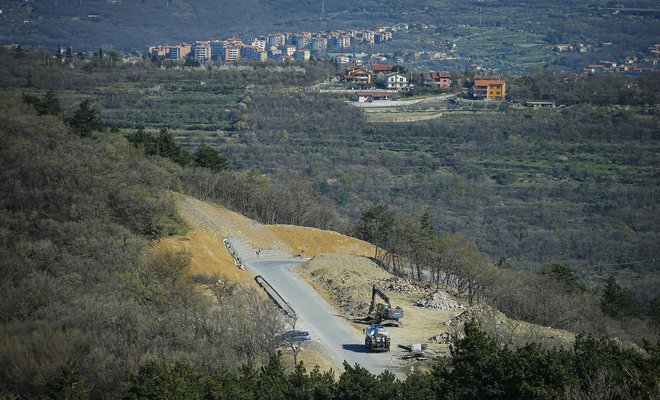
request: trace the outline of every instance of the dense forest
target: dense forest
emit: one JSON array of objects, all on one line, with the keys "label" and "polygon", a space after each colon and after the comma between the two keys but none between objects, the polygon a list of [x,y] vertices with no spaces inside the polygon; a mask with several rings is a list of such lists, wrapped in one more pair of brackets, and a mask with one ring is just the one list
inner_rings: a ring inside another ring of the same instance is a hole
[{"label": "dense forest", "polygon": [[[360,153],[348,153],[353,140],[371,136],[385,151],[390,140],[415,138],[415,129],[393,130],[387,140],[378,139],[377,124],[367,123],[359,111],[346,107],[341,99],[303,92],[282,83],[295,78],[308,83],[335,71],[331,65],[291,66],[274,73],[249,66],[221,71],[150,70],[148,65],[118,69],[103,64],[75,70],[61,65],[24,67],[31,55],[4,60],[0,101],[0,176],[5,187],[0,198],[2,222],[0,300],[0,396],[8,398],[164,398],[380,398],[385,395],[397,398],[657,398],[658,352],[656,341],[658,299],[643,308],[612,275],[598,291],[589,291],[572,269],[553,263],[536,274],[515,271],[507,258],[495,264],[468,240],[449,233],[430,212],[411,220],[416,207],[370,205],[370,197],[352,211],[340,216],[332,197],[315,185],[308,168],[278,177],[273,157],[259,169],[274,172],[272,178],[244,166],[248,159],[235,156],[255,146],[266,151],[265,138],[279,137],[293,160],[300,159],[312,141],[332,152],[327,140],[340,147],[335,162]],[[210,199],[266,222],[344,228],[382,247],[384,253],[376,255],[385,267],[400,273],[404,267],[431,272],[433,280],[455,289],[469,301],[489,301],[517,318],[594,334],[578,337],[572,350],[499,340],[474,323],[466,325],[464,338],[454,337],[451,356],[438,362],[430,372],[418,372],[399,382],[388,372],[375,377],[358,366],[345,366],[345,372],[336,377],[300,367],[287,373],[274,351],[284,325],[273,305],[253,290],[208,277],[190,277],[184,273],[190,259],[187,253],[153,254],[147,251],[148,241],[186,231],[176,214],[173,200],[177,190]],[[102,99],[111,99],[124,108],[123,96],[112,97],[113,88],[97,92],[99,85],[130,83],[143,91],[189,73],[189,81],[172,84],[202,88],[204,95],[224,95],[205,88],[234,83],[238,95],[230,106],[227,134],[192,142],[176,136],[174,127],[116,126],[105,119],[113,112]],[[608,142],[637,139],[647,146],[654,146],[653,110],[636,104],[625,124],[636,123],[635,137],[621,136],[605,131]],[[298,112],[292,121],[316,121],[317,131],[308,131],[310,124],[286,125],[277,117],[284,106],[259,88],[260,81],[273,85],[273,96],[280,96]],[[611,158],[645,177],[642,163],[658,162],[641,144],[631,155],[639,163]],[[584,106],[559,112],[593,116],[597,121],[612,121],[611,110]],[[512,118],[521,122],[551,119],[553,114],[506,114],[491,115],[494,121]],[[442,126],[430,123],[420,136],[440,139]],[[270,101],[270,119],[255,114],[255,103]],[[635,187],[634,176],[615,171],[614,176]],[[481,151],[460,139],[466,154]],[[595,337],[618,335],[625,344]],[[605,124],[581,135],[590,140]],[[651,220],[648,234],[655,234],[656,220]],[[204,284],[211,296],[202,293],[198,286]],[[502,151],[492,143],[489,152]],[[656,218],[650,206],[646,216]],[[460,136],[442,131],[450,139]],[[311,108],[324,112],[304,113]],[[341,136],[334,129],[348,130]]]},{"label": "dense forest", "polygon": [[[293,372],[287,372],[278,354],[272,353],[261,368],[248,364],[235,372],[220,368],[212,373],[201,371],[186,363],[149,362],[127,373],[123,384],[112,390],[106,398],[121,399],[266,399],[401,399],[582,399],[649,399],[658,397],[657,377],[659,362],[657,347],[647,345],[648,356],[641,356],[638,351],[621,349],[614,341],[586,336],[578,338],[573,350],[545,350],[533,343],[516,350],[500,346],[473,322],[465,326],[465,335],[462,339],[455,338],[451,350],[451,356],[435,363],[430,371],[413,373],[401,382],[389,371],[374,375],[358,365],[352,366],[344,362],[344,371],[337,378],[332,371],[322,373],[316,367],[309,372],[301,362]],[[61,369],[61,373],[49,384],[46,398],[59,399],[84,399],[93,394],[95,387],[74,361],[70,361]],[[0,394],[9,399],[18,398],[6,390]]]}]

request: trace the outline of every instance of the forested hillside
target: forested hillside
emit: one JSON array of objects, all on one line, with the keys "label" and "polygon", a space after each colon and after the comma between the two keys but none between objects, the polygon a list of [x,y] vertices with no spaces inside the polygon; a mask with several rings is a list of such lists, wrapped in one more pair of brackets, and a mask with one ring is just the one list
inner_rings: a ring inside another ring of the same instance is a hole
[{"label": "forested hillside", "polygon": [[[148,158],[120,135],[96,133],[82,137],[75,133],[73,115],[66,126],[54,102],[39,111],[44,116],[38,116],[31,105],[23,104],[19,96],[5,93],[0,94],[0,176],[4,189],[0,197],[1,242],[0,317],[0,397],[4,397],[3,388],[30,398],[56,390],[62,370],[66,381],[75,372],[85,376],[78,389],[91,389],[97,394],[114,390],[128,371],[149,362],[183,362],[193,364],[201,371],[215,371],[219,368],[237,369],[243,362],[256,362],[272,350],[274,335],[281,327],[273,305],[257,295],[256,291],[218,283],[209,287],[216,296],[228,296],[220,306],[212,306],[211,297],[201,293],[185,273],[189,259],[185,252],[152,256],[145,253],[147,241],[185,230],[176,214],[171,190],[180,188],[175,165],[163,158]],[[244,315],[235,313],[239,304]]]},{"label": "forested hillside", "polygon": [[[207,70],[153,69],[150,64],[113,68],[109,65],[84,64],[82,68],[71,69],[30,58],[15,59],[8,54],[2,60],[5,73],[0,79],[1,86],[39,93],[51,88],[61,96],[64,109],[71,110],[83,98],[91,99],[104,123],[131,134],[141,127],[152,134],[167,127],[184,147],[192,151],[205,142],[221,152],[233,169],[266,173],[270,180],[326,197],[353,225],[372,203],[387,204],[392,212],[418,216],[427,211],[439,232],[461,233],[472,239],[493,261],[504,257],[516,269],[534,269],[557,260],[578,271],[579,276],[592,284],[600,284],[612,272],[645,303],[656,295],[658,282],[657,247],[658,215],[656,210],[658,154],[657,104],[658,77],[578,76],[570,74],[540,72],[512,82],[511,94],[518,100],[547,99],[568,106],[549,110],[533,110],[507,107],[456,114],[433,121],[399,124],[369,123],[362,112],[345,103],[345,98],[300,89],[338,72],[331,64],[319,63],[286,66],[248,65]],[[323,226],[350,232],[350,226],[324,217]],[[263,185],[254,173],[234,184]],[[312,223],[312,213],[298,213],[298,222]],[[296,212],[291,210],[289,221],[295,221]]]},{"label": "forested hillside", "polygon": [[[479,196],[478,184],[509,189],[489,192],[502,202],[522,204],[533,199],[561,218],[576,219],[567,204],[551,196],[554,180],[565,181],[567,193],[584,181],[603,186],[603,199],[625,205],[608,191],[622,184],[626,200],[646,212],[646,226],[632,208],[623,214],[596,213],[603,227],[629,215],[647,236],[657,235],[657,218],[648,198],[635,196],[648,184],[647,197],[655,197],[649,169],[657,163],[654,108],[636,104],[595,106],[586,104],[540,113],[501,110],[493,114],[408,125],[369,124],[358,110],[346,106],[342,99],[304,92],[299,87],[336,72],[330,64],[313,64],[283,68],[245,66],[223,70],[154,70],[150,64],[120,68],[93,64],[83,68],[41,64],[29,52],[21,58],[2,57],[0,108],[0,176],[5,188],[0,195],[0,272],[0,398],[220,398],[449,398],[657,398],[658,348],[641,338],[653,339],[657,331],[658,301],[643,311],[612,275],[601,292],[588,291],[572,271],[561,265],[546,266],[538,276],[517,273],[504,258],[496,265],[467,240],[451,234],[442,221],[465,221],[478,215],[471,207],[490,200]],[[513,349],[497,342],[474,323],[467,324],[464,338],[454,337],[450,358],[439,360],[430,372],[418,372],[399,382],[388,372],[375,377],[359,366],[347,366],[341,376],[303,370],[287,373],[274,353],[283,324],[273,306],[254,290],[207,277],[193,279],[185,274],[190,259],[187,253],[150,254],[147,243],[186,230],[175,211],[172,190],[211,199],[264,221],[355,229],[355,233],[393,252],[384,262],[413,260],[437,277],[446,271],[460,280],[459,293],[471,302],[483,299],[499,305],[518,318],[595,333],[621,335],[629,350],[611,340],[579,335],[572,350],[546,349],[535,343]],[[523,157],[523,165],[539,158],[538,176],[514,168],[512,181],[499,181],[477,162],[491,153],[503,158]],[[395,190],[397,184],[415,181],[413,173],[451,179],[431,196],[409,184]],[[566,146],[572,151],[558,153],[588,163],[574,171],[556,166],[553,154]],[[547,191],[516,198],[515,185],[534,184]],[[409,216],[434,208],[416,203],[418,198],[443,206],[438,214],[425,214],[418,222]],[[210,130],[192,128],[201,111],[215,119]],[[215,112],[215,100],[225,96],[227,111]],[[129,116],[152,115],[136,125],[117,110]],[[575,131],[557,123],[560,118],[575,125]],[[577,189],[572,202],[585,201]],[[353,176],[327,176],[333,170]],[[371,202],[389,200],[388,208]],[[602,162],[600,152],[613,162]],[[271,84],[272,93],[260,87]]]}]

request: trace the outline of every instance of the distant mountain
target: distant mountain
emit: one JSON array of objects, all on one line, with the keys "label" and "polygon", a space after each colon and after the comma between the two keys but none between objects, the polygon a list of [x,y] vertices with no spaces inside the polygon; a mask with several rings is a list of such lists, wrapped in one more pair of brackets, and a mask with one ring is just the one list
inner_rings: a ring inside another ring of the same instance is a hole
[{"label": "distant mountain", "polygon": [[[318,31],[351,28],[371,28],[394,22],[425,22],[441,33],[448,29],[459,38],[465,26],[503,28],[540,35],[546,41],[552,44],[570,41],[591,43],[597,46],[607,42],[610,53],[627,55],[632,50],[647,46],[658,38],[657,8],[651,0],[622,0],[613,5],[604,0],[597,0],[589,4],[567,0],[548,2],[544,0],[528,0],[523,3],[511,0],[356,0],[350,1],[332,0],[38,0],[1,0],[0,5],[0,44],[17,43],[30,46],[46,46],[53,49],[58,45],[72,47],[74,52],[113,48],[125,51],[144,51],[149,45],[172,44],[237,36],[243,39],[272,32]],[[412,40],[412,49],[420,44]]]},{"label": "distant mountain", "polygon": [[335,30],[337,20],[350,20],[356,17],[370,25],[389,20],[398,20],[401,12],[416,10],[426,2],[406,0],[402,1],[385,0],[380,2],[359,0],[351,2],[335,0],[244,0],[239,2],[227,0],[38,0],[8,0],[0,4],[0,43],[18,43],[26,45],[71,46],[77,51],[96,49],[100,46],[125,50],[142,50],[150,44],[173,44],[179,42],[229,37],[233,35],[246,36],[266,33],[270,31],[319,30],[331,19],[335,20],[330,28]]}]

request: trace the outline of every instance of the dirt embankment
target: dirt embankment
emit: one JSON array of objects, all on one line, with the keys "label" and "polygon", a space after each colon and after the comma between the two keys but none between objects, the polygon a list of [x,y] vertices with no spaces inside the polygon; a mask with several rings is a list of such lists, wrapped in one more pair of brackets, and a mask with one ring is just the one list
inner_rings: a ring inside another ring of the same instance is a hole
[{"label": "dirt embankment", "polygon": [[184,251],[189,252],[191,256],[191,260],[188,272],[191,276],[203,276],[212,277],[217,276],[224,280],[241,283],[246,283],[252,280],[251,274],[247,271],[237,268],[233,259],[224,246],[221,238],[212,232],[204,231],[190,231],[184,236],[179,236],[164,239],[152,246],[154,252],[169,252]]},{"label": "dirt embankment", "polygon": [[244,238],[254,245],[271,248],[274,244],[274,238],[259,224],[239,214],[222,207],[208,203],[183,195],[177,195],[177,211],[187,224],[189,229],[186,235],[166,238],[152,244],[152,251],[156,252],[175,251],[188,251],[191,256],[189,271],[190,275],[218,276],[228,281],[243,283],[251,282],[253,278],[250,272],[237,268],[233,259],[225,247],[223,241],[227,237],[234,236]]},{"label": "dirt embankment", "polygon": [[189,251],[191,256],[190,274],[211,276],[218,275],[228,280],[242,283],[253,280],[249,272],[238,269],[223,244],[223,238],[234,237],[242,239],[256,249],[279,249],[296,256],[302,252],[304,258],[327,253],[338,253],[362,255],[371,255],[374,250],[371,244],[334,232],[314,228],[283,225],[265,226],[240,214],[220,206],[208,203],[183,195],[177,195],[177,211],[189,227],[187,234],[163,239],[152,245],[153,251]]},{"label": "dirt embankment", "polygon": [[[415,343],[428,343],[429,347],[442,353],[448,350],[447,340],[452,333],[460,332],[462,323],[474,317],[490,327],[490,332],[503,342],[523,341],[549,341],[555,344],[569,344],[574,336],[570,333],[508,319],[504,315],[485,306],[469,307],[446,292],[430,286],[396,278],[367,258],[373,255],[374,247],[368,243],[336,233],[312,228],[282,225],[264,226],[231,210],[181,195],[176,202],[179,213],[190,228],[186,235],[162,239],[152,244],[152,251],[189,251],[191,256],[190,275],[219,276],[223,279],[248,285],[254,285],[252,273],[237,268],[223,243],[223,239],[230,237],[240,238],[255,248],[285,250],[292,254],[315,258],[298,267],[298,272],[350,321],[365,317],[371,300],[372,284],[377,283],[390,298],[393,306],[401,306],[404,310],[403,325],[391,328],[394,355],[405,355],[397,346]],[[333,364],[323,360],[323,355],[310,348],[300,355],[308,367],[320,363],[324,370]],[[355,322],[356,330],[365,326]]]},{"label": "dirt embankment", "polygon": [[[334,255],[321,255],[298,267],[298,271],[332,304],[348,319],[354,321],[356,328],[361,329],[367,326],[357,320],[366,317],[371,300],[373,284],[377,284],[390,299],[392,306],[400,306],[405,310],[401,326],[388,328],[392,338],[392,350],[395,355],[404,355],[397,345],[410,345],[414,343],[429,343],[431,338],[453,330],[446,323],[464,311],[460,308],[423,308],[416,305],[417,301],[434,292],[436,288],[395,277],[366,257],[332,254]],[[446,352],[447,344],[431,343],[432,348],[441,352]],[[453,303],[459,304],[458,300],[452,298]],[[377,298],[377,302],[383,302],[381,298]],[[452,297],[448,294],[443,295],[447,297]]]},{"label": "dirt embankment", "polygon": [[[299,273],[306,279],[332,304],[348,319],[353,321],[357,329],[365,327],[358,320],[367,316],[373,284],[377,284],[390,299],[392,306],[400,306],[405,310],[401,326],[388,328],[392,337],[393,351],[398,351],[401,356],[408,354],[394,348],[399,345],[424,344],[439,354],[447,354],[451,335],[462,335],[464,324],[473,319],[479,321],[484,329],[496,338],[498,342],[516,346],[532,341],[544,343],[551,346],[570,345],[574,339],[574,335],[568,332],[536,325],[508,318],[500,312],[484,304],[471,306],[446,291],[431,284],[426,284],[395,277],[365,257],[332,254],[334,255],[321,255],[298,267]],[[378,297],[376,302],[383,302]]]},{"label": "dirt embankment", "polygon": [[294,250],[294,255],[301,255],[305,257],[312,257],[321,254],[348,254],[366,256],[372,256],[375,251],[374,246],[369,243],[344,235],[335,232],[323,230],[315,228],[286,225],[267,225],[268,231],[289,247]]}]

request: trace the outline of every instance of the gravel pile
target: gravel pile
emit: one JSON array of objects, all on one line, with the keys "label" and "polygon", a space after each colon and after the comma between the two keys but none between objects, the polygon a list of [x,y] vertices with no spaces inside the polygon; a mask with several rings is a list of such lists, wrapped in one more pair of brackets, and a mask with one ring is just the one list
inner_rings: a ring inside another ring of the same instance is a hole
[{"label": "gravel pile", "polygon": [[454,300],[446,293],[442,291],[437,290],[433,292],[426,295],[416,302],[417,306],[425,308],[430,308],[447,310],[456,309],[461,309],[465,308],[462,304]]},{"label": "gravel pile", "polygon": [[484,310],[478,307],[471,307],[455,317],[444,323],[446,325],[454,327],[461,326],[473,319],[478,320],[483,319]]},{"label": "gravel pile", "polygon": [[476,304],[466,309],[460,314],[444,323],[445,325],[455,327],[460,327],[471,320],[475,320],[493,327],[507,325],[507,319],[504,314],[487,305],[481,304]]},{"label": "gravel pile", "polygon": [[426,289],[422,287],[417,283],[407,279],[398,278],[394,277],[386,280],[382,282],[380,286],[385,290],[394,292],[410,294],[418,294],[425,293]]},{"label": "gravel pile", "polygon": [[448,332],[444,332],[433,336],[428,340],[431,342],[445,344],[451,343],[452,338],[450,333]]}]

